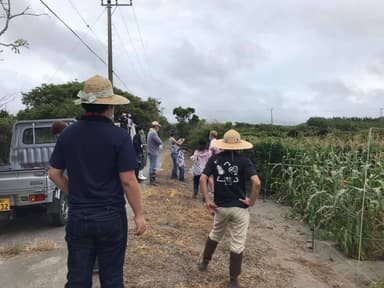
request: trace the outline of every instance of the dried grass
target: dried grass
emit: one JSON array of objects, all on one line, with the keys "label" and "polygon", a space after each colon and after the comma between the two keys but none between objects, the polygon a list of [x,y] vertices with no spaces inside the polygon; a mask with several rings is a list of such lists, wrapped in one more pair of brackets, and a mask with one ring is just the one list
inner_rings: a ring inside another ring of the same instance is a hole
[{"label": "dried grass", "polygon": [[10,246],[0,247],[0,258],[10,258],[21,254],[28,253],[36,253],[55,250],[59,248],[59,245],[55,242],[51,240],[47,239],[42,239],[44,240],[39,240],[35,241],[25,244],[18,244]]}]

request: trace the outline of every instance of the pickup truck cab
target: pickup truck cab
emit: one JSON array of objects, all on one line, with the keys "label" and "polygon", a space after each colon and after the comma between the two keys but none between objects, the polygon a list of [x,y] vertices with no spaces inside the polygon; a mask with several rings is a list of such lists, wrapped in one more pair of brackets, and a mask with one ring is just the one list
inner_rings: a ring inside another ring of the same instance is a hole
[{"label": "pickup truck cab", "polygon": [[7,213],[10,220],[14,216],[17,208],[35,205],[39,205],[45,207],[49,218],[52,224],[58,226],[66,224],[68,209],[66,195],[58,189],[48,176],[49,159],[54,149],[57,137],[51,133],[51,126],[54,121],[65,121],[69,126],[77,120],[69,119],[50,119],[17,121],[13,126],[10,150],[10,161],[9,165],[0,167],[0,213]]}]

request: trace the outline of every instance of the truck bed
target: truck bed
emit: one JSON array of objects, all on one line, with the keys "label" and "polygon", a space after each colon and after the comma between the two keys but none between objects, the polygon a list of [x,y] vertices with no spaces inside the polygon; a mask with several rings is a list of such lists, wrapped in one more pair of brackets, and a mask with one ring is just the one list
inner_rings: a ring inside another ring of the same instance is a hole
[{"label": "truck bed", "polygon": [[[0,171],[0,198],[5,199],[10,199],[10,206],[19,206],[30,205],[34,202],[41,204],[47,202],[48,198],[48,193],[46,192],[55,188],[52,182],[48,180],[47,171],[45,168],[34,168],[32,169],[18,170]],[[35,201],[31,201],[31,195],[45,195],[44,199],[39,201]]]}]

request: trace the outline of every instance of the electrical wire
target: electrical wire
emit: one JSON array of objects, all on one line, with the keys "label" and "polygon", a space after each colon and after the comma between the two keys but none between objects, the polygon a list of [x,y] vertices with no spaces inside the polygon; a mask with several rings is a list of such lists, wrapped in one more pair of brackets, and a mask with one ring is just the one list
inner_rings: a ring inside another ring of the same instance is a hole
[{"label": "electrical wire", "polygon": [[[81,19],[90,32],[92,33],[96,40],[97,39],[101,44],[102,42],[99,38],[97,34],[93,30],[91,25],[89,25],[85,19],[77,8],[72,1],[73,0],[69,0],[69,2],[72,7]],[[100,15],[104,14],[105,13],[105,9],[103,9],[103,11]],[[104,45],[103,47],[105,53],[107,51]],[[100,17],[100,16],[96,18],[99,19]]]},{"label": "electrical wire", "polygon": [[43,0],[40,0],[40,1],[55,17],[68,29],[76,36],[87,49],[103,63],[106,65],[107,64],[105,60],[98,55],[80,36],[67,24],[46,4]]},{"label": "electrical wire", "polygon": [[153,79],[153,75],[150,68],[148,61],[148,59],[145,45],[143,39],[141,31],[137,18],[136,13],[133,5],[132,8],[132,9],[137,28],[144,53],[144,59],[146,63],[147,67],[147,68],[152,79]]},{"label": "electrical wire", "polygon": [[[122,14],[120,9],[118,9],[120,14],[120,16],[124,25],[125,30],[127,34],[129,41],[130,42],[135,54],[137,58],[138,66],[142,69],[139,69],[143,71],[146,69],[142,68],[145,66],[142,63],[141,59],[135,45],[134,44],[130,33],[128,29],[128,26],[125,19]],[[144,76],[145,76],[145,73],[142,72]]]},{"label": "electrical wire", "polygon": [[[40,0],[41,3],[67,28],[81,41],[81,43],[85,45],[87,49],[99,59],[103,64],[107,65],[107,62],[98,55],[82,38],[68,25],[46,4],[43,0]],[[128,87],[124,81],[121,78],[115,71],[112,71],[116,78],[120,80],[120,82],[124,85],[127,90],[128,88]],[[87,24],[85,20],[83,20],[86,24],[88,28],[90,28],[88,24]],[[113,13],[116,9],[116,6],[114,10]]]}]

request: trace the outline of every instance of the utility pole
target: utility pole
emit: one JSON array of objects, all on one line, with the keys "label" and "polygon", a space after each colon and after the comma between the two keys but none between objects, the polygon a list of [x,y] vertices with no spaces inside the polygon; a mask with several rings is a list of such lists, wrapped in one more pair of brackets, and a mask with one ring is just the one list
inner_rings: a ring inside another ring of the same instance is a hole
[{"label": "utility pole", "polygon": [[113,60],[112,39],[112,17],[111,10],[112,6],[132,6],[132,0],[129,0],[129,3],[120,3],[119,5],[118,0],[113,1],[116,3],[112,3],[112,0],[101,0],[101,5],[107,7],[107,15],[108,35],[108,78],[111,82],[113,86]]}]

